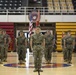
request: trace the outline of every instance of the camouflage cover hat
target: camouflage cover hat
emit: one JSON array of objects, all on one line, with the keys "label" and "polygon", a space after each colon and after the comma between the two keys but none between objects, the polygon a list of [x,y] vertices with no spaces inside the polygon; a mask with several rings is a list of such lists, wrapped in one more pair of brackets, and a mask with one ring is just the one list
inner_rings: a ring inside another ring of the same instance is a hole
[{"label": "camouflage cover hat", "polygon": [[4,29],[1,31],[6,32],[6,30]]},{"label": "camouflage cover hat", "polygon": [[69,32],[71,32],[71,30],[66,31]]},{"label": "camouflage cover hat", "polygon": [[1,29],[0,29],[1,32],[3,30]]},{"label": "camouflage cover hat", "polygon": [[40,28],[40,26],[36,26],[36,28]]},{"label": "camouflage cover hat", "polygon": [[23,30],[20,30],[20,32],[23,32]]},{"label": "camouflage cover hat", "polygon": [[67,31],[63,32],[66,34],[67,34]]}]

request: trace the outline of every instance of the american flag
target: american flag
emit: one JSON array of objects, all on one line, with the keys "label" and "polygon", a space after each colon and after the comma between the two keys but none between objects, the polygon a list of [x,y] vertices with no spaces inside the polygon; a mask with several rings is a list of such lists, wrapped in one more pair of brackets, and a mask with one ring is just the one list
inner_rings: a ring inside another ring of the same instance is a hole
[{"label": "american flag", "polygon": [[29,23],[29,36],[31,36],[33,29],[33,24],[32,19]]}]

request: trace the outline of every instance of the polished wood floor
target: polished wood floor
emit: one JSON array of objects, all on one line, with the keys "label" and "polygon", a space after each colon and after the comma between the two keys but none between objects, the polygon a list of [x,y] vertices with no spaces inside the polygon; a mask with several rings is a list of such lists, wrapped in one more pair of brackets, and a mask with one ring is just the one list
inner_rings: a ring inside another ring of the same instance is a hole
[{"label": "polished wood floor", "polygon": [[[26,61],[24,65],[18,65],[18,56],[16,52],[12,52],[8,53],[8,55],[7,62],[3,62],[3,64],[0,64],[0,75],[38,75],[38,73],[37,72],[33,72],[34,68],[33,69],[34,66],[33,61],[33,57],[32,53],[29,53],[29,50],[26,56],[26,58],[27,56]],[[76,53],[73,53],[72,62],[72,63],[69,67],[66,61],[65,63],[63,60],[63,56],[62,52],[58,53],[60,52],[53,52],[52,55],[52,59],[51,64],[45,64],[45,60],[43,56],[43,62],[42,67],[43,65],[42,70],[44,71],[39,74],[41,75],[76,75]],[[8,64],[10,64],[10,66],[15,66],[16,64],[16,67],[12,67],[6,66],[4,66]],[[20,67],[17,67],[18,66]]]}]

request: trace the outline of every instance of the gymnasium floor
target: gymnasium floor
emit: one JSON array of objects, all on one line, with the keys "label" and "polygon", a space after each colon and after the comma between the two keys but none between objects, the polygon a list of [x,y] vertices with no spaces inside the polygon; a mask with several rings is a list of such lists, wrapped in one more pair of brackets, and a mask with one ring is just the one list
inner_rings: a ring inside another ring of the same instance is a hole
[{"label": "gymnasium floor", "polygon": [[[9,52],[8,55],[7,62],[5,62],[2,64],[0,64],[0,75],[38,75],[38,73],[37,72],[33,72],[34,68],[33,60],[33,56],[32,53],[29,53],[29,50],[26,55],[27,59],[26,57],[26,61],[25,64],[19,65],[18,62],[18,56],[16,52]],[[40,72],[40,75],[76,75],[76,53],[73,53],[72,61],[72,65],[71,63],[70,65],[63,61],[63,57],[62,52],[53,52],[52,55],[52,59],[51,64],[47,64],[46,65],[45,60],[43,56],[43,61],[42,68],[43,72]]]}]

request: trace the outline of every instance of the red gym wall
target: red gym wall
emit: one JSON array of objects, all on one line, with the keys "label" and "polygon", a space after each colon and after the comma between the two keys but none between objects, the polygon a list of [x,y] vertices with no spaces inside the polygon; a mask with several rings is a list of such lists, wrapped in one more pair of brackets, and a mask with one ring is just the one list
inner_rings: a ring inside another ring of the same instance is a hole
[{"label": "red gym wall", "polygon": [[0,27],[1,29],[5,29],[7,34],[11,37],[11,40],[8,51],[13,51],[14,49],[14,23],[8,22],[0,22]]}]

